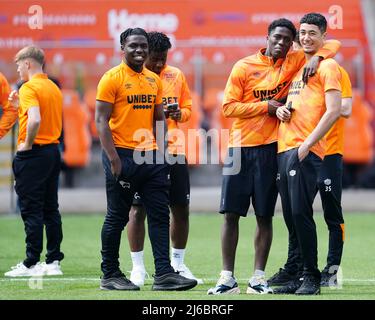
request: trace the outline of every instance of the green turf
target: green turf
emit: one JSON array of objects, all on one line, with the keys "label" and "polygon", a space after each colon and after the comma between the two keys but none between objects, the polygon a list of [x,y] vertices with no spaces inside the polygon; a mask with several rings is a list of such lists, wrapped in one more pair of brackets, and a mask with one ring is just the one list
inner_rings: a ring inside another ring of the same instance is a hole
[{"label": "green turf", "polygon": [[[344,280],[344,288],[335,290],[323,287],[321,296],[305,297],[270,295],[245,295],[247,280],[251,275],[253,266],[253,238],[255,223],[253,215],[240,220],[240,237],[237,254],[235,274],[238,279],[242,294],[233,296],[206,296],[206,290],[214,285],[221,269],[220,232],[223,217],[217,214],[192,214],[190,221],[190,234],[185,261],[196,276],[203,278],[205,283],[187,292],[151,292],[152,280],[148,280],[140,292],[111,292],[99,290],[100,264],[100,232],[104,216],[67,215],[63,217],[64,238],[62,248],[65,255],[62,265],[64,277],[44,277],[42,282],[6,279],[2,276],[10,267],[22,260],[25,250],[23,224],[20,217],[0,217],[0,299],[122,299],[126,300],[139,299],[145,300],[164,299],[205,299],[209,300],[232,299],[266,300],[297,299],[375,299],[375,259],[374,255],[375,241],[374,233],[375,227],[375,215],[354,213],[346,215],[346,240],[342,265]],[[274,220],[274,237],[267,268],[268,277],[276,271],[285,262],[287,246],[287,234],[282,217],[278,214]],[[324,267],[328,235],[322,216],[318,213],[315,218],[318,228],[319,250],[319,267]],[[124,232],[120,256],[122,270],[126,273],[131,269],[131,265],[126,235]],[[153,262],[148,238],[146,238],[145,257],[147,272],[153,273]],[[41,290],[34,288],[43,286]]]}]

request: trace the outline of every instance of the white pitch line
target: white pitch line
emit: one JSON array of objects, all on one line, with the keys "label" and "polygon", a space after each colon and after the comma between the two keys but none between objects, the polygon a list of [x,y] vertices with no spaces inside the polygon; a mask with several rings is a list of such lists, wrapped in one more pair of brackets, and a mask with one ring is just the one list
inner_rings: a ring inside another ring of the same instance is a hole
[{"label": "white pitch line", "polygon": [[20,277],[10,278],[12,277],[6,278],[2,278],[1,277],[0,282],[7,282],[20,281],[20,282],[24,281],[35,280],[40,279],[44,281],[68,281],[66,282],[73,281],[95,281],[99,282],[100,280],[100,278],[65,278],[61,277],[57,278],[45,277],[36,276],[34,277]]},{"label": "white pitch line", "polygon": [[[35,276],[37,277],[26,277],[4,278],[0,278],[0,282],[9,282],[18,281],[20,282],[25,281],[41,279],[44,281],[59,281],[63,282],[64,281],[71,282],[78,281],[99,282],[100,278],[75,278],[53,277],[39,277]],[[350,279],[343,279],[343,282],[355,282],[359,283],[366,282],[370,282],[375,283],[375,279],[352,279],[348,278]],[[206,283],[216,282],[217,280],[216,278],[214,279],[215,278],[209,279],[210,278],[202,280]],[[247,279],[237,279],[237,281],[242,282],[246,282],[249,280]],[[146,283],[148,282],[152,283],[152,279],[145,279]]]}]

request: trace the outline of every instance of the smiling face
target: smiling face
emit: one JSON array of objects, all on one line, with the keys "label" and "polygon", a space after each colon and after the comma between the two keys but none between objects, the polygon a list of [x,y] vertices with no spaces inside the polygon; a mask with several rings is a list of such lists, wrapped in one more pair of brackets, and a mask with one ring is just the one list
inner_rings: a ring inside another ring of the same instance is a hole
[{"label": "smiling face", "polygon": [[305,23],[302,23],[300,27],[299,33],[299,37],[301,45],[305,53],[310,54],[314,54],[324,45],[324,41],[326,36],[326,33],[322,33],[322,32],[317,25]]},{"label": "smiling face", "polygon": [[161,52],[151,52],[148,57],[145,64],[148,69],[155,73],[159,75],[165,66],[167,60],[168,50]]},{"label": "smiling face", "polygon": [[122,48],[124,53],[124,55],[127,65],[132,69],[137,72],[141,71],[144,63],[148,55],[148,42],[146,37],[142,35],[129,35],[126,39],[124,44]]},{"label": "smiling face", "polygon": [[285,27],[276,27],[270,34],[267,38],[267,53],[276,60],[280,58],[285,58],[287,54],[293,43],[293,36],[292,31]]}]

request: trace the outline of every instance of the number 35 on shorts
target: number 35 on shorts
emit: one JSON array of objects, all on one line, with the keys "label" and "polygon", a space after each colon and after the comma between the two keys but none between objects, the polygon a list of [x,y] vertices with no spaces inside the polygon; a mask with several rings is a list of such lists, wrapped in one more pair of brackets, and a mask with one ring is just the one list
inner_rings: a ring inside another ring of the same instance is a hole
[{"label": "number 35 on shorts", "polygon": [[332,183],[331,179],[325,179],[324,182],[325,188],[325,192],[331,192],[332,190],[331,181]]}]

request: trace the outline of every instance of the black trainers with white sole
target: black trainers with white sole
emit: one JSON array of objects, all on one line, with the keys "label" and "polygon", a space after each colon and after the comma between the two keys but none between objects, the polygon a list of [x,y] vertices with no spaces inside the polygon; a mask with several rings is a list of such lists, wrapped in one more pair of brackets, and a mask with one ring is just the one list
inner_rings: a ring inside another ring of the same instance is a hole
[{"label": "black trainers with white sole", "polygon": [[303,280],[302,278],[298,279],[295,279],[287,283],[283,286],[273,289],[273,293],[276,294],[295,294],[297,290],[301,287]]},{"label": "black trainers with white sole", "polygon": [[316,295],[320,294],[320,283],[321,281],[320,276],[318,277],[311,275],[304,275],[302,284],[299,289],[294,293],[297,295]]},{"label": "black trainers with white sole", "polygon": [[107,278],[102,278],[100,284],[100,289],[103,290],[120,290],[133,291],[137,291],[141,289],[129,280],[127,279],[125,275],[121,273],[120,275]]},{"label": "black trainers with white sole", "polygon": [[152,288],[152,290],[157,291],[181,291],[188,290],[194,288],[197,284],[197,280],[191,279],[186,278],[182,276],[177,272],[169,272],[171,273],[164,274],[160,276],[154,276],[154,282]]},{"label": "black trainers with white sole", "polygon": [[267,282],[269,286],[283,286],[287,284],[291,281],[295,280],[296,276],[296,274],[289,273],[288,271],[282,268],[280,268],[278,272],[268,279]]},{"label": "black trainers with white sole", "polygon": [[321,273],[321,284],[320,282],[321,287],[338,287],[337,274],[337,270],[332,271],[334,272],[328,272],[329,268],[327,266]]}]

